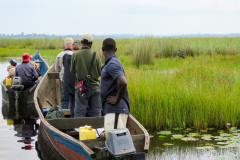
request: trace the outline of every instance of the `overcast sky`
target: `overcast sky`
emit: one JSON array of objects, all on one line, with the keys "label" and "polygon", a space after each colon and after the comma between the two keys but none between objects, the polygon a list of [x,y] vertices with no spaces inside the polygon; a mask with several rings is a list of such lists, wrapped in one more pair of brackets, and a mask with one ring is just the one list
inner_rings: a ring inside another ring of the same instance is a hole
[{"label": "overcast sky", "polygon": [[0,0],[0,34],[20,34],[22,31],[26,34],[34,33],[57,34],[79,34],[90,33],[99,35],[106,34],[128,34],[151,35],[187,34],[205,33],[214,34],[240,33],[240,0],[122,0],[118,1],[112,0],[29,0]]}]

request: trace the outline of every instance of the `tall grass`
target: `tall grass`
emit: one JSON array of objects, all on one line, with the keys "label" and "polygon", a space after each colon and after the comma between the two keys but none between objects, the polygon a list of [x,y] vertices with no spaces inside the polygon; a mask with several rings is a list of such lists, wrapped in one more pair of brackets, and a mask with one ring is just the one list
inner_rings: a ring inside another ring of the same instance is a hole
[{"label": "tall grass", "polygon": [[[149,128],[156,129],[179,127],[190,127],[201,128],[214,127],[223,128],[226,123],[230,123],[235,126],[239,126],[240,109],[239,105],[240,101],[240,74],[238,70],[240,67],[234,69],[226,66],[225,65],[231,62],[223,60],[221,56],[214,57],[214,59],[209,56],[201,56],[197,58],[189,58],[186,60],[180,61],[179,68],[162,70],[150,70],[127,68],[126,70],[128,83],[128,87],[130,95],[131,113],[137,117],[143,125]],[[239,55],[235,59],[240,60]]]},{"label": "tall grass", "polygon": [[135,64],[138,68],[141,65],[150,64],[154,64],[154,51],[155,47],[154,45],[153,38],[151,37],[147,37],[143,39],[140,39],[136,40],[135,47],[134,45],[133,52],[133,56],[134,54],[133,60],[133,64]]},{"label": "tall grass", "polygon": [[[240,37],[232,38],[223,37],[221,38],[160,38],[144,37],[146,38],[122,39],[116,39],[118,50],[118,54],[132,55],[138,52],[142,55],[141,51],[145,51],[144,54],[148,55],[147,57],[152,54],[145,54],[153,51],[155,57],[164,58],[169,57],[173,57],[177,56],[177,50],[180,49],[188,56],[208,55],[221,54],[230,54],[232,55],[240,53]],[[17,49],[33,49],[37,50],[42,49],[63,49],[64,47],[62,38],[57,38],[53,39],[49,38],[26,38],[24,39],[0,39],[0,48]],[[101,52],[101,46],[103,39],[95,39],[93,43],[93,48],[96,50]],[[148,48],[149,50],[145,49]]]}]

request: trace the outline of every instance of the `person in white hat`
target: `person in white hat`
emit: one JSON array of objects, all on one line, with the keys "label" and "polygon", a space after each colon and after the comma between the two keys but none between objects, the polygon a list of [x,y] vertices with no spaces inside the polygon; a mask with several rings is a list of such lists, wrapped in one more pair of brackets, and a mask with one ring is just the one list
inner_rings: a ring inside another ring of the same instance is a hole
[{"label": "person in white hat", "polygon": [[[75,102],[74,117],[85,117],[87,113],[87,109],[89,106],[90,115],[88,116],[95,117],[101,116],[101,112],[100,89],[100,82],[99,78],[101,75],[101,61],[100,57],[97,53],[92,51],[91,49],[93,41],[93,38],[91,34],[84,34],[81,39],[82,47],[81,49],[73,53],[71,61],[71,72],[76,76],[75,87]],[[87,76],[90,82],[91,89],[83,93],[79,90],[78,83],[87,78]],[[92,66],[91,63],[92,59],[93,61]],[[89,71],[90,69],[90,73],[89,75]]]},{"label": "person in white hat", "polygon": [[55,62],[55,71],[60,72],[59,75],[59,77],[61,81],[61,96],[62,94],[61,105],[62,109],[68,109],[69,105],[69,97],[68,93],[65,92],[64,87],[64,83],[63,79],[64,73],[63,60],[63,56],[68,53],[71,52],[72,52],[72,45],[74,41],[73,38],[69,37],[66,37],[64,40],[64,44],[65,48],[64,51],[60,52],[57,56]]}]

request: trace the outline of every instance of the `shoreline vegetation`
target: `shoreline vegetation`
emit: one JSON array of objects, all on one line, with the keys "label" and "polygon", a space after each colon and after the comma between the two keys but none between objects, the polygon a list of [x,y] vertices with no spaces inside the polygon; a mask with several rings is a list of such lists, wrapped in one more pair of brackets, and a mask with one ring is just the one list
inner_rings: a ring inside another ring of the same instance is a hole
[{"label": "shoreline vegetation", "polygon": [[[211,127],[224,129],[227,123],[231,123],[232,126],[240,127],[240,106],[239,108],[240,100],[240,38],[154,38],[150,36],[149,37],[132,39],[116,39],[118,49],[116,54],[123,64],[127,77],[131,108],[131,112],[147,129],[170,129],[178,127],[181,128],[192,127],[198,129],[205,129]],[[52,39],[42,38],[26,38],[24,39],[0,39],[0,57],[19,57],[26,52],[33,55],[38,49],[43,57],[48,61],[48,66],[52,65],[58,53],[63,50],[63,39],[59,38]],[[103,39],[95,39],[93,45],[93,50],[98,52],[101,56],[103,61],[101,49]],[[176,55],[179,48],[188,58],[182,59]]]}]

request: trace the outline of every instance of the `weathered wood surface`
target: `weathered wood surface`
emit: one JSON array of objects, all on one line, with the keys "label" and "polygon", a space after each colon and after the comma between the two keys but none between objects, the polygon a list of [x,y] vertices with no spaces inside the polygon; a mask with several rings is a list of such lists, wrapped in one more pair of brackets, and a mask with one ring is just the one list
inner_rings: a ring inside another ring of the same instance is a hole
[{"label": "weathered wood surface", "polygon": [[104,117],[85,117],[81,118],[65,118],[53,119],[49,119],[48,122],[50,124],[56,128],[59,129],[69,129],[76,128],[87,125],[92,127],[95,128],[100,128],[104,126]]},{"label": "weathered wood surface", "polygon": [[61,85],[60,79],[56,79],[56,85],[55,83],[56,91],[56,95],[57,103],[60,107],[61,103],[61,98],[62,100],[61,93],[60,85]]},{"label": "weathered wood surface", "polygon": [[49,78],[50,79],[59,79],[59,72],[49,72],[47,73]]}]

